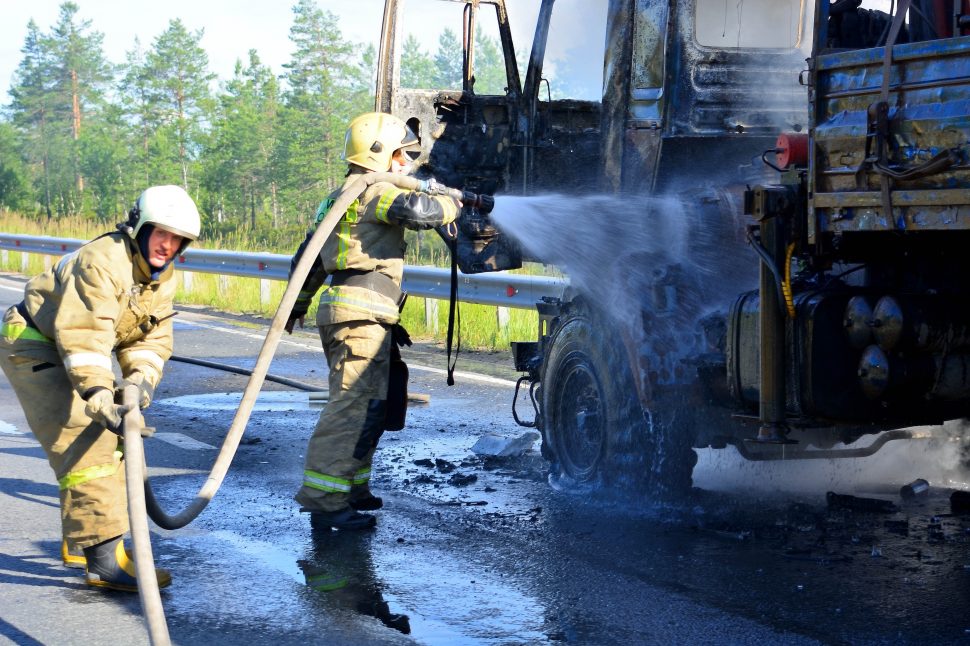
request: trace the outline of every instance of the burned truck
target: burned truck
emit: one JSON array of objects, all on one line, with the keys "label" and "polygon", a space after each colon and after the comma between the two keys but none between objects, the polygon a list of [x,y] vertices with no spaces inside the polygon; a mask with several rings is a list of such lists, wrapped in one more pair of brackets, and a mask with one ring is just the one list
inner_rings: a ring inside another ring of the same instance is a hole
[{"label": "burned truck", "polygon": [[[512,409],[531,398],[535,423],[553,476],[566,482],[646,483],[659,495],[688,490],[697,447],[733,447],[750,460],[847,457],[871,455],[889,440],[915,437],[923,428],[970,415],[970,180],[970,48],[968,3],[949,0],[899,0],[897,16],[860,6],[860,0],[744,0],[602,0],[571,8],[586,13],[602,10],[605,26],[602,48],[602,94],[595,98],[552,97],[543,65],[554,16],[569,0],[541,0],[523,80],[505,0],[451,0],[464,49],[460,88],[402,88],[399,69],[404,0],[386,0],[376,105],[407,120],[422,140],[421,172],[471,192],[507,196],[610,194],[618,201],[588,212],[600,235],[649,241],[641,248],[603,259],[601,280],[573,286],[563,297],[539,302],[539,338],[514,344],[515,362],[529,388]],[[480,213],[461,218],[459,264],[465,273],[517,268],[523,249]],[[504,56],[504,88],[483,93],[476,86],[476,30],[491,24]],[[665,253],[665,235],[680,222],[682,254]],[[619,316],[606,305],[618,300],[628,303]]]}]

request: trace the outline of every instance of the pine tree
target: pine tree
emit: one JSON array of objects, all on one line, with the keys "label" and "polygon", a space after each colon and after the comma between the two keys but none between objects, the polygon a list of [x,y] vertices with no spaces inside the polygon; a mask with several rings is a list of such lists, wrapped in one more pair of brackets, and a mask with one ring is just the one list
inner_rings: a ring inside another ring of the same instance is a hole
[{"label": "pine tree", "polygon": [[145,52],[138,37],[136,37],[133,48],[126,53],[126,61],[122,68],[122,74],[119,85],[120,104],[126,119],[132,125],[128,136],[130,140],[129,153],[126,162],[126,190],[130,195],[135,194],[142,188],[150,185],[151,178],[162,176],[154,167],[152,152],[154,148],[155,131],[161,119],[153,103],[149,83]]},{"label": "pine tree", "polygon": [[[179,18],[170,21],[167,29],[155,39],[152,48],[145,57],[144,68],[140,76],[145,85],[152,110],[151,119],[156,149],[152,152],[177,168],[183,188],[189,190],[190,167],[196,159],[204,134],[203,127],[211,107],[209,83],[215,76],[208,71],[208,56],[199,44],[204,30],[189,32]],[[164,179],[171,181],[171,177],[160,177],[154,183]]]},{"label": "pine tree", "polygon": [[103,35],[99,32],[91,30],[91,20],[78,20],[78,6],[72,2],[65,2],[60,7],[59,18],[49,38],[52,81],[51,91],[55,94],[56,117],[58,124],[69,123],[71,144],[70,165],[72,169],[74,189],[78,197],[84,190],[84,180],[81,172],[80,143],[83,123],[103,106],[105,89],[114,76],[112,66],[105,60],[102,49]]},{"label": "pine tree", "polygon": [[240,219],[248,213],[250,229],[256,230],[257,222],[257,211],[263,211],[268,201],[272,212],[272,183],[274,175],[271,165],[279,106],[279,94],[276,79],[268,68],[262,64],[255,50],[249,50],[249,65],[244,69],[241,62],[237,61],[233,78],[226,84],[225,92],[220,96],[209,147],[204,157],[205,180],[211,211],[218,214],[226,212],[238,215]]},{"label": "pine tree", "polygon": [[462,89],[463,62],[462,45],[457,34],[449,28],[445,28],[439,36],[438,48],[434,56],[434,76],[431,87],[438,89]]},{"label": "pine tree", "polygon": [[21,50],[23,57],[14,75],[14,83],[9,92],[12,98],[10,109],[13,122],[22,135],[23,154],[32,172],[36,189],[39,194],[47,217],[53,218],[53,204],[52,191],[53,177],[56,173],[56,164],[49,135],[54,129],[54,97],[51,91],[52,80],[49,44],[34,21],[30,20],[27,27],[27,34],[24,45]]},{"label": "pine tree", "polygon": [[474,92],[479,95],[505,95],[508,82],[502,50],[497,39],[489,36],[484,31],[480,30],[476,32],[474,60]]},{"label": "pine tree", "polygon": [[11,123],[0,122],[0,211],[7,210],[20,210],[29,208],[31,200],[31,193],[27,167],[21,156],[21,150],[22,146],[17,132]]},{"label": "pine tree", "polygon": [[334,186],[343,174],[344,165],[340,158],[345,127],[353,115],[349,89],[353,77],[351,44],[343,38],[334,14],[319,9],[312,0],[299,0],[293,9],[294,19],[289,35],[295,50],[284,74],[287,89],[284,95],[286,105],[280,117],[276,156],[288,207],[308,217],[314,212],[324,193]]},{"label": "pine tree", "polygon": [[400,86],[404,88],[414,88],[429,89],[435,87],[436,70],[435,61],[430,55],[423,51],[420,43],[414,34],[408,34],[403,44],[401,56]]},{"label": "pine tree", "polygon": [[100,111],[97,118],[90,121],[79,138],[80,170],[88,180],[85,201],[88,209],[93,210],[99,220],[104,221],[123,215],[129,202],[134,199],[132,194],[140,189],[129,190],[127,178],[130,172],[128,168],[130,129],[121,106],[109,105]]}]

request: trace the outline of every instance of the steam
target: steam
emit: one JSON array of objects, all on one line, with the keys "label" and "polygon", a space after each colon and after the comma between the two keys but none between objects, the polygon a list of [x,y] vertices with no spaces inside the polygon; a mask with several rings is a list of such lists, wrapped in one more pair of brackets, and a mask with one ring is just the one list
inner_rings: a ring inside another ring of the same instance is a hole
[{"label": "steam", "polygon": [[[755,287],[757,276],[757,259],[740,238],[741,229],[734,221],[705,214],[676,197],[617,196],[613,195],[571,196],[553,194],[533,197],[500,196],[490,217],[499,229],[519,242],[528,255],[542,262],[554,264],[567,274],[572,285],[618,322],[629,321],[643,308],[657,310],[669,309],[692,318],[714,307],[725,306],[739,291]],[[681,298],[679,308],[668,299]],[[690,299],[690,307],[685,307],[684,299]]]}]

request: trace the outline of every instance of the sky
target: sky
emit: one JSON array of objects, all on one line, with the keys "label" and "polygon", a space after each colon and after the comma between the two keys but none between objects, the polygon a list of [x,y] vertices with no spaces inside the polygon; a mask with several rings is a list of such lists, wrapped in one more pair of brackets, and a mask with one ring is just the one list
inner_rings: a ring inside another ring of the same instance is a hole
[{"label": "sky", "polygon": [[[102,33],[105,56],[110,62],[121,63],[137,36],[146,50],[172,19],[179,16],[189,30],[205,30],[201,43],[208,54],[211,69],[222,81],[231,77],[236,59],[247,61],[249,49],[256,49],[262,61],[280,75],[291,53],[289,37],[294,0],[168,0],[152,2],[141,0],[75,0],[81,19],[91,20],[92,28]],[[33,18],[42,31],[47,32],[56,22],[62,0],[0,0],[0,106],[9,103],[8,90],[19,62],[29,19]],[[376,45],[381,25],[383,0],[316,0],[319,7],[335,14],[345,38],[364,47],[371,42]],[[546,58],[561,56],[569,45],[590,36],[582,14],[602,10],[589,8],[605,4],[605,0],[557,0],[557,14],[579,18],[557,32],[558,42],[551,40]],[[531,44],[531,30],[540,0],[509,0],[508,8],[517,48]],[[454,5],[426,0],[411,0],[428,6],[426,50],[435,50],[438,31],[447,21],[429,9],[440,6],[453,13]],[[890,0],[864,0],[863,7],[884,8]],[[591,70],[600,70],[600,61],[589,61]]]},{"label": "sky", "polygon": [[[224,80],[231,77],[236,59],[247,60],[249,49],[256,49],[262,61],[278,74],[283,72],[282,64],[288,61],[291,51],[289,36],[294,0],[166,0],[159,2],[145,2],[141,0],[74,0],[79,7],[79,18],[91,20],[93,30],[102,32],[105,57],[113,63],[124,62],[126,51],[132,50],[136,35],[146,50],[173,18],[180,18],[189,30],[205,29],[201,44],[209,56],[210,70]],[[0,105],[9,103],[7,91],[19,62],[29,20],[33,18],[43,32],[48,32],[56,22],[62,0],[0,0]],[[319,7],[335,14],[345,38],[364,47],[370,43],[378,44],[384,0],[316,0]],[[513,0],[516,16],[510,6],[510,22],[519,24],[519,32],[525,31],[525,26],[534,22],[538,0]],[[439,21],[429,15],[429,51],[436,46]],[[431,6],[451,3],[427,3]]]},{"label": "sky", "polygon": [[[124,61],[126,51],[132,49],[136,35],[146,50],[173,18],[180,18],[189,30],[205,29],[201,44],[208,54],[211,70],[224,79],[230,77],[237,59],[248,60],[248,49],[255,48],[264,62],[279,74],[292,51],[288,35],[292,20],[292,3],[267,0],[165,0],[161,2],[145,2],[138,0],[74,0],[79,7],[79,18],[91,20],[93,30],[102,31],[104,52],[109,62],[120,63]],[[61,0],[0,0],[0,86],[5,96],[22,55],[20,51],[27,32],[28,21],[32,18],[45,33],[57,22]],[[318,0],[318,6],[337,14],[344,37],[364,44],[376,41],[380,28],[383,0]]]}]

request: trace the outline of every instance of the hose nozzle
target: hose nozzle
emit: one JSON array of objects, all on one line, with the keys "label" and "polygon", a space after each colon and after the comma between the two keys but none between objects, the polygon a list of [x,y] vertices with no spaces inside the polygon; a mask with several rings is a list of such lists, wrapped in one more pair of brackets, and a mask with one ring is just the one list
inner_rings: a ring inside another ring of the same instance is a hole
[{"label": "hose nozzle", "polygon": [[464,206],[473,208],[478,210],[483,214],[488,214],[493,210],[495,202],[494,196],[483,194],[476,194],[465,190],[462,194],[461,200]]}]

